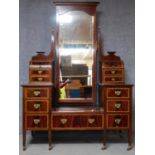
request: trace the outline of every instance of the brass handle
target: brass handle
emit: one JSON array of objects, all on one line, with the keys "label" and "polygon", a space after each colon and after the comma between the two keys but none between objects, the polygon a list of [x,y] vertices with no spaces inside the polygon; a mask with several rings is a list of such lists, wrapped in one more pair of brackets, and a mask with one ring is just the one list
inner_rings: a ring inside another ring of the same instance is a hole
[{"label": "brass handle", "polygon": [[60,121],[62,124],[66,124],[67,123],[67,119],[63,118],[65,119],[60,119]]},{"label": "brass handle", "polygon": [[36,108],[36,110],[40,108],[40,104],[39,103],[35,103],[33,106],[35,110]]},{"label": "brass handle", "polygon": [[112,81],[115,81],[115,78],[111,78]]},{"label": "brass handle", "polygon": [[115,74],[116,72],[117,71],[113,70],[112,69],[111,74]]},{"label": "brass handle", "polygon": [[121,94],[121,90],[115,90],[115,95],[120,96]]},{"label": "brass handle", "polygon": [[121,103],[115,103],[115,108],[120,109],[121,107]]},{"label": "brass handle", "polygon": [[40,77],[39,76],[38,81],[42,81],[43,79],[44,78]]},{"label": "brass handle", "polygon": [[90,119],[92,118],[88,119],[88,121],[91,125],[92,124],[95,122],[95,119]]},{"label": "brass handle", "polygon": [[41,90],[36,90],[33,92],[34,96],[39,96],[41,92],[39,91]]},{"label": "brass handle", "polygon": [[120,119],[122,118],[116,118],[115,120],[115,124],[118,125],[120,125],[122,120]]},{"label": "brass handle", "polygon": [[44,72],[42,70],[38,70],[38,74],[42,74]]},{"label": "brass handle", "polygon": [[37,125],[40,123],[40,119],[33,119],[34,124]]}]

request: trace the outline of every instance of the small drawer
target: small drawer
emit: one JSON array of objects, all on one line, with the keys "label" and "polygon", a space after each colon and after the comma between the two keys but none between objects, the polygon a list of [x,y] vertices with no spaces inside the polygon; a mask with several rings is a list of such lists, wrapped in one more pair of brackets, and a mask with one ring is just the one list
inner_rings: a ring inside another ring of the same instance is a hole
[{"label": "small drawer", "polygon": [[103,72],[104,75],[123,75],[123,69],[104,69]]},{"label": "small drawer", "polygon": [[129,90],[131,89],[128,88],[107,88],[107,98],[129,98],[130,96]]},{"label": "small drawer", "polygon": [[49,96],[49,88],[44,88],[37,87],[33,88],[25,88],[25,94],[24,92],[25,98],[48,98]]},{"label": "small drawer", "polygon": [[51,82],[51,78],[49,77],[43,77],[39,76],[41,77],[30,77],[30,82]]},{"label": "small drawer", "polygon": [[108,82],[112,83],[113,81],[113,83],[118,82],[124,82],[124,78],[121,76],[118,77],[114,76],[105,76],[104,79],[104,81],[102,82],[106,83],[110,83]]},{"label": "small drawer", "polygon": [[25,112],[48,112],[49,110],[49,104],[48,100],[26,100],[25,103]]},{"label": "small drawer", "polygon": [[129,112],[129,100],[107,100],[107,106],[106,104],[107,110],[107,112]]},{"label": "small drawer", "polygon": [[129,115],[125,114],[118,115],[110,114],[108,114],[106,120],[107,118],[107,128],[110,129],[119,129],[124,128],[125,129],[129,128]]},{"label": "small drawer", "polygon": [[121,62],[117,63],[113,62],[104,62],[104,65],[103,63],[102,68],[123,68],[124,67]]},{"label": "small drawer", "polygon": [[25,120],[25,125],[26,129],[31,130],[47,130],[48,128],[48,115],[26,115]]},{"label": "small drawer", "polygon": [[37,68],[39,69],[30,69],[30,74],[35,75],[47,75],[51,74],[51,71],[48,69],[41,69]]}]

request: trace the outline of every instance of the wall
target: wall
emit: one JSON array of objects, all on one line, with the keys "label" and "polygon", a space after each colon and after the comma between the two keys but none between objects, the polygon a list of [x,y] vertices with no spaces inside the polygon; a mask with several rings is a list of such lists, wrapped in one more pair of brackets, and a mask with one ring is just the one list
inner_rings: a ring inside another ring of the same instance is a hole
[{"label": "wall", "polygon": [[[134,46],[135,41],[134,34],[135,36],[134,29],[134,0],[102,0],[97,10],[98,23],[98,27],[101,27],[101,32],[103,40],[104,51],[117,51],[117,54],[121,56],[125,63],[126,73],[126,82],[134,84],[135,70],[134,72],[135,67],[134,52],[135,47]],[[20,23],[20,34],[19,61],[20,65],[19,72],[20,84],[27,83],[28,81],[28,68],[30,59],[34,55],[36,51],[44,51],[48,53],[50,49],[50,41],[51,31],[52,27],[55,27],[55,7],[51,0],[20,0],[20,17],[19,15]],[[20,129],[20,134],[21,132],[22,96],[21,87],[19,88],[20,94],[19,99]]]}]

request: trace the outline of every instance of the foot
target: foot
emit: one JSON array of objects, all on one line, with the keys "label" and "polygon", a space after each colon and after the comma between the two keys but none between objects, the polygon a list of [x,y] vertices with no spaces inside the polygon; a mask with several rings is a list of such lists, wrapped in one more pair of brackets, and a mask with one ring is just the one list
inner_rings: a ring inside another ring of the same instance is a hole
[{"label": "foot", "polygon": [[127,151],[131,150],[132,149],[132,145],[128,145]]},{"label": "foot", "polygon": [[103,147],[100,149],[105,150],[107,148],[106,144],[103,144]]}]

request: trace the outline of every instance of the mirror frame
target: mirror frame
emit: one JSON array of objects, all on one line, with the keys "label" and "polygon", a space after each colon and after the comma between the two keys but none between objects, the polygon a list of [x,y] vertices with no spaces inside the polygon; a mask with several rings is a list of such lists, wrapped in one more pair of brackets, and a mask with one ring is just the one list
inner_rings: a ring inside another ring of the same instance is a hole
[{"label": "mirror frame", "polygon": [[61,14],[61,15],[71,11],[82,11],[92,16],[94,16],[93,35],[93,57],[92,78],[92,97],[89,99],[82,98],[76,99],[72,98],[68,99],[60,99],[59,96],[59,78],[60,73],[59,66],[59,49],[58,45],[59,37],[59,24],[57,20],[56,23],[56,59],[56,95],[58,103],[92,103],[96,102],[96,66],[96,57],[97,45],[96,28],[96,7],[98,3],[97,2],[93,2],[88,4],[89,3],[80,3],[76,2],[78,3],[55,3],[56,5],[56,16]]}]

